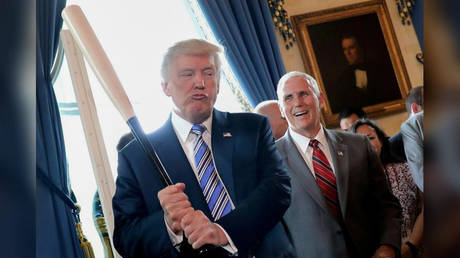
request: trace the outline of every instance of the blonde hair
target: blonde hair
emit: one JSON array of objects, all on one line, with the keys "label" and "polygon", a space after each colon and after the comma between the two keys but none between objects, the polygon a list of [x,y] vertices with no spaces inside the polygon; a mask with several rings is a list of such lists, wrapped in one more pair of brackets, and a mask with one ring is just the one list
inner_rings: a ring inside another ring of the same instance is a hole
[{"label": "blonde hair", "polygon": [[169,74],[169,67],[172,60],[176,57],[184,55],[208,55],[213,57],[215,64],[217,77],[220,73],[221,63],[220,59],[219,54],[223,53],[222,47],[211,43],[205,40],[199,39],[189,39],[187,40],[179,41],[169,48],[163,57],[163,60],[161,66],[161,75],[164,80],[168,80]]}]

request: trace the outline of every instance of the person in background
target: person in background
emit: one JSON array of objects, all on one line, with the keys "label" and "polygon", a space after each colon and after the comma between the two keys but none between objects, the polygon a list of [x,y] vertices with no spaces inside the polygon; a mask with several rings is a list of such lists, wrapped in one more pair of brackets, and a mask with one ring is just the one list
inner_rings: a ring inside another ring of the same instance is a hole
[{"label": "person in background", "polygon": [[401,126],[401,132],[403,140],[405,152],[411,173],[414,180],[417,185],[422,192],[424,191],[424,172],[423,167],[424,157],[424,147],[423,140],[424,142],[423,121],[424,113],[423,111],[414,115],[404,122]]},{"label": "person in background", "polygon": [[390,151],[388,138],[383,131],[373,122],[369,120],[363,119],[355,122],[351,129],[351,132],[366,135],[378,156],[384,168],[386,174],[390,183],[392,192],[398,199],[402,208],[402,216],[401,233],[402,241],[401,258],[417,257],[421,257],[421,245],[423,233],[423,203],[422,192],[419,191],[411,175],[407,162],[400,162],[399,158],[394,156],[394,154]]},{"label": "person in background", "polygon": [[[405,104],[406,110],[409,115],[409,118],[422,111],[423,111],[423,86],[419,86],[411,89],[408,94],[405,100]],[[391,136],[389,140],[390,142],[390,147],[393,153],[402,160],[405,161],[407,160],[406,154],[404,149],[403,136],[401,131]]]},{"label": "person in background", "polygon": [[360,119],[365,118],[367,117],[366,113],[360,108],[346,108],[339,113],[339,117],[338,117],[340,128],[344,131],[348,131],[354,122]]},{"label": "person in background", "polygon": [[292,187],[291,204],[284,217],[285,224],[298,256],[302,258],[319,257],[330,258],[343,257],[382,258],[395,257],[400,252],[401,240],[401,208],[397,199],[392,195],[381,164],[366,136],[329,130],[323,127],[320,121],[321,109],[325,104],[325,97],[320,91],[316,81],[312,76],[299,72],[291,72],[284,75],[278,83],[277,90],[281,114],[287,119],[289,126],[288,132],[276,142],[278,148],[287,167],[291,180]]},{"label": "person in background", "polygon": [[282,117],[279,109],[278,102],[275,100],[267,100],[269,101],[264,101],[259,103],[254,109],[253,112],[259,114],[266,116],[269,119],[271,127],[272,132],[276,140],[283,136],[287,130],[288,126],[286,119]]},{"label": "person in background", "polygon": [[[414,179],[419,188],[423,191],[423,173],[420,173],[420,167],[423,162],[422,152],[420,150],[420,144],[422,144],[423,139],[423,135],[420,135],[421,131],[417,132],[418,128],[415,121],[407,122],[408,124],[405,129],[406,133],[406,144],[404,143],[403,130],[390,137],[389,141],[390,143],[390,148],[393,153],[403,161],[407,160],[411,169],[411,173],[413,173]],[[423,86],[419,86],[411,89],[405,100],[406,111],[409,115],[408,121],[417,114],[423,111]],[[406,154],[405,145],[409,149]],[[409,124],[414,124],[413,126],[409,126]]]}]

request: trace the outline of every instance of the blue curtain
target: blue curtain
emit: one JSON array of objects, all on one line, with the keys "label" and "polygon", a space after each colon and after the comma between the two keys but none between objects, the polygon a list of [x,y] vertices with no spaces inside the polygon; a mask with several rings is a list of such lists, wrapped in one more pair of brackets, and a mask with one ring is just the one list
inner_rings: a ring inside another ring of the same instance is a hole
[{"label": "blue curtain", "polygon": [[[62,26],[61,13],[66,4],[66,0],[38,0],[36,7],[37,28],[36,33],[36,150],[36,169],[45,175],[62,192],[69,196],[70,190],[62,128],[56,99],[51,81],[50,74],[56,53],[59,40],[59,33]],[[72,213],[72,209],[60,198],[41,180],[37,179],[36,185],[36,257],[56,258],[67,257],[65,258],[83,257],[75,227],[75,218]]]},{"label": "blue curtain", "polygon": [[246,94],[252,106],[256,105],[261,101],[273,99],[277,99],[276,92],[276,86],[280,77],[286,73],[275,34],[273,23],[267,0],[199,0],[199,4],[205,15],[218,41],[224,46],[227,58],[242,88]]}]

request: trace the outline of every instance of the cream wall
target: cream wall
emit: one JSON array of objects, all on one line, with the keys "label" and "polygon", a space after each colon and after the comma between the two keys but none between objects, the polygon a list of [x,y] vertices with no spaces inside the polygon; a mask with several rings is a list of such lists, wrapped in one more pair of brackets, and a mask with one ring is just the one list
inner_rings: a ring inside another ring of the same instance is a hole
[{"label": "cream wall", "polygon": [[[386,0],[387,5],[392,23],[400,48],[402,52],[405,65],[409,76],[411,87],[423,85],[423,67],[415,58],[416,53],[421,51],[415,32],[412,26],[403,26],[398,14],[396,5],[393,0]],[[360,0],[286,0],[285,8],[290,16],[333,8],[356,3],[367,2]],[[305,69],[297,43],[290,50],[286,50],[279,34],[277,33],[278,40],[286,71],[292,71],[296,70],[305,72]],[[384,131],[389,135],[391,135],[399,131],[400,125],[407,117],[407,113],[404,112],[382,117],[375,120]]]}]

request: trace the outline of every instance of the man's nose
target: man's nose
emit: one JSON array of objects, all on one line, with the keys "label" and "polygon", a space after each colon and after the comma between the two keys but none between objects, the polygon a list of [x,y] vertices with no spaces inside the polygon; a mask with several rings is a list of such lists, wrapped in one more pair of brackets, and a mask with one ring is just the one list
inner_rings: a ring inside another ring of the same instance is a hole
[{"label": "man's nose", "polygon": [[300,105],[304,104],[303,98],[299,95],[298,95],[294,97],[294,102],[295,106],[302,106]]},{"label": "man's nose", "polygon": [[195,74],[194,82],[194,86],[198,88],[204,88],[205,86],[205,84],[203,76],[201,74],[197,74],[196,76]]}]

